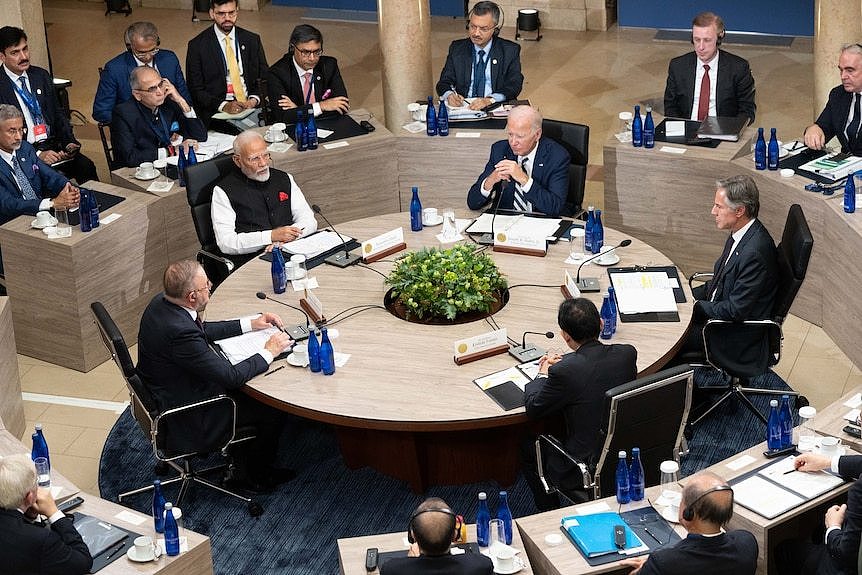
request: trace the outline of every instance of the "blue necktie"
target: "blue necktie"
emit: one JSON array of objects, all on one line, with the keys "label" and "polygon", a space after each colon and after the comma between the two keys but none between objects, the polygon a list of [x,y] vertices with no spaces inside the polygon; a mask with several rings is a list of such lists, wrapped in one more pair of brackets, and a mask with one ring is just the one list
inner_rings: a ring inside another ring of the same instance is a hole
[{"label": "blue necktie", "polygon": [[14,174],[17,182],[25,200],[36,200],[38,198],[29,180],[24,173],[23,169],[21,168],[19,159],[14,155],[12,163]]},{"label": "blue necktie", "polygon": [[[526,200],[525,195],[516,182],[515,186],[514,199],[514,206],[516,210],[527,212],[531,212],[530,203]],[[521,162],[521,168],[527,173],[526,165],[528,161],[528,158],[524,157]]]},{"label": "blue necktie", "polygon": [[473,78],[472,97],[485,97],[485,62],[484,57],[485,53],[483,49],[478,51],[478,56],[473,73]]}]

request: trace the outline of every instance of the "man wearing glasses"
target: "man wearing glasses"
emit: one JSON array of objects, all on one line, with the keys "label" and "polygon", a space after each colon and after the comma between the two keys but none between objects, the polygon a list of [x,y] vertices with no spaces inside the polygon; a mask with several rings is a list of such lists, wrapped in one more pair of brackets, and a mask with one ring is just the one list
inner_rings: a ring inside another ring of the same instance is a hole
[{"label": "man wearing glasses", "polygon": [[490,1],[480,1],[469,11],[469,37],[451,43],[446,61],[436,88],[437,93],[452,107],[463,106],[465,97],[474,98],[469,105],[470,109],[478,110],[494,103],[516,99],[520,93],[523,85],[520,58],[520,45],[498,37],[501,11],[498,5]]},{"label": "man wearing glasses", "polygon": [[827,104],[814,123],[804,130],[804,141],[807,147],[817,150],[823,149],[827,142],[834,137],[838,138],[842,151],[858,156],[862,155],[862,138],[860,138],[860,130],[862,115],[862,59],[862,44],[848,44],[842,48],[838,61],[841,83],[830,91]]},{"label": "man wearing glasses", "polygon": [[120,166],[131,167],[175,154],[177,146],[182,145],[187,152],[189,147],[207,139],[207,132],[193,109],[168,79],[164,78],[153,68],[143,66],[132,69],[129,81],[133,98],[116,106],[111,124],[111,138],[115,162]]},{"label": "man wearing glasses", "polygon": [[217,245],[238,267],[275,242],[285,243],[313,233],[318,228],[315,216],[293,176],[270,166],[267,144],[259,133],[252,131],[245,131],[235,138],[233,159],[237,167],[213,188],[211,214]]},{"label": "man wearing glasses", "polygon": [[36,148],[40,159],[79,183],[98,179],[94,163],[80,152],[81,144],[75,137],[66,113],[61,107],[54,88],[53,78],[47,70],[31,65],[27,37],[22,29],[10,26],[5,26],[0,29],[0,59],[3,65],[3,71],[0,75],[0,103],[13,105],[22,111],[27,129],[26,140]]},{"label": "man wearing glasses", "polygon": [[[193,104],[200,114],[205,125],[209,127],[213,115],[220,111],[229,114],[239,114],[248,109],[260,107],[264,97],[260,92],[259,81],[266,78],[268,66],[259,35],[235,26],[238,13],[238,4],[236,0],[211,0],[209,13],[215,25],[205,30],[189,41],[186,62],[186,71]],[[233,133],[237,131],[226,123],[219,123],[218,127]]]},{"label": "man wearing glasses", "polygon": [[347,92],[335,58],[323,55],[323,40],[321,32],[313,26],[303,24],[295,27],[291,35],[288,53],[269,69],[268,84],[269,96],[275,122],[296,123],[297,111],[313,112],[315,117],[328,112],[343,114],[349,109]]},{"label": "man wearing glasses", "polygon": [[106,63],[101,73],[92,111],[93,118],[98,122],[111,123],[113,109],[118,104],[131,99],[132,95],[128,81],[131,70],[142,65],[155,68],[165,78],[169,79],[182,97],[190,102],[191,98],[177,56],[173,51],[161,48],[158,30],[153,23],[144,21],[135,23],[128,27],[124,35],[126,50]]}]

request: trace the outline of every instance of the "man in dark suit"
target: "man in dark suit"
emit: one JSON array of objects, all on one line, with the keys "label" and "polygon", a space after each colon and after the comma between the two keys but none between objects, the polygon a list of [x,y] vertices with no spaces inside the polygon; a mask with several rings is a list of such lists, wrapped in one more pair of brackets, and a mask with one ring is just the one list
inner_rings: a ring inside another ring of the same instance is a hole
[{"label": "man in dark suit", "polygon": [[[279,412],[252,399],[240,391],[247,381],[266,371],[273,358],[290,348],[292,341],[283,331],[273,334],[256,354],[234,365],[213,347],[213,342],[251,331],[283,326],[281,319],[273,313],[264,313],[255,318],[225,321],[201,321],[201,315],[206,309],[212,285],[198,262],[183,260],[169,265],[164,274],[164,291],[153,298],[145,310],[140,322],[137,371],[161,411],[224,394],[230,395],[237,404],[237,426],[254,425],[257,429],[256,438],[234,455],[246,487],[256,490],[292,478],[291,472],[273,468],[282,422]],[[224,422],[206,420],[189,422],[180,435],[173,438],[176,448],[186,448],[182,440],[188,437],[190,447]]]},{"label": "man in dark suit", "polygon": [[[219,111],[231,114],[238,114],[250,108],[257,108],[264,102],[264,95],[260,93],[258,80],[266,77],[268,67],[260,36],[244,29],[235,26],[238,13],[238,2],[234,0],[211,0],[209,14],[215,23],[213,27],[206,29],[189,41],[186,62],[186,72],[193,105],[198,111],[205,125],[209,127],[213,115]],[[231,130],[227,124],[218,123],[219,129]]]},{"label": "man in dark suit", "polygon": [[526,212],[539,212],[558,217],[568,196],[570,156],[564,148],[552,140],[542,137],[542,118],[538,111],[528,106],[517,106],[511,110],[507,123],[508,140],[498,141],[492,145],[490,156],[483,172],[468,192],[467,203],[470,209],[479,210],[491,202],[491,194],[495,189],[500,190],[497,200],[501,209],[513,209]]},{"label": "man in dark suit", "polygon": [[622,565],[633,567],[629,575],[687,575],[693,573],[700,575],[754,575],[757,568],[758,546],[756,539],[750,532],[743,530],[726,531],[725,527],[733,515],[733,490],[723,479],[714,473],[702,471],[689,478],[683,490],[678,522],[689,532],[685,539],[672,546],[662,548],[643,556],[621,561]]},{"label": "man in dark suit", "polygon": [[804,132],[804,141],[807,147],[818,150],[822,149],[829,140],[837,136],[841,145],[842,152],[848,152],[856,156],[862,156],[862,138],[859,137],[862,113],[860,102],[862,91],[862,47],[858,44],[850,44],[843,47],[840,54],[838,64],[842,84],[831,90],[825,107],[814,124],[807,127]]},{"label": "man in dark suit", "polygon": [[694,51],[670,60],[664,100],[664,116],[702,121],[707,116],[735,117],[742,115],[747,116],[750,122],[754,121],[756,108],[755,99],[755,86],[748,62],[742,58],[718,48],[725,35],[725,27],[721,18],[710,12],[704,12],[695,17],[692,23],[692,40]]},{"label": "man in dark suit", "polygon": [[516,99],[521,92],[523,83],[520,60],[520,45],[499,37],[501,9],[493,2],[483,0],[475,4],[469,13],[469,38],[453,41],[450,45],[448,55],[436,87],[437,93],[453,107],[464,105],[464,97],[476,98],[468,107],[476,111],[493,103]]},{"label": "man in dark suit", "polygon": [[[39,158],[33,146],[23,139],[25,132],[23,115],[20,110],[10,104],[0,104],[0,225],[24,214],[34,215],[39,211],[48,210],[56,208],[67,209],[78,206],[79,198],[79,190],[64,176],[58,173]],[[3,273],[2,257],[0,257],[0,274]]]},{"label": "man in dark suit", "polygon": [[134,167],[143,162],[151,162],[159,158],[161,149],[164,156],[171,155],[170,149],[181,144],[187,152],[189,147],[207,139],[207,132],[195,111],[168,80],[161,77],[158,71],[150,67],[142,66],[133,69],[129,80],[133,98],[118,105],[114,111],[111,126],[111,138],[115,162],[120,166]]},{"label": "man in dark suit", "polygon": [[163,77],[168,79],[184,99],[192,101],[176,54],[172,51],[160,47],[160,40],[156,26],[150,22],[136,22],[127,28],[124,37],[126,50],[106,63],[100,77],[96,94],[94,99],[92,115],[95,120],[102,123],[110,123],[115,106],[132,98],[129,82],[129,76],[132,70],[140,65],[154,67]]},{"label": "man in dark suit", "polygon": [[825,532],[818,537],[824,544],[813,544],[809,538],[803,541],[791,540],[779,544],[776,556],[776,565],[782,575],[856,575],[862,528],[862,481],[858,480],[862,472],[862,456],[854,455],[832,457],[810,453],[803,453],[794,460],[796,470],[812,472],[826,469],[838,474],[847,480],[854,482],[849,491],[846,504],[830,506],[827,510],[824,519]]},{"label": "man in dark suit", "polygon": [[[0,547],[0,564],[4,573],[14,573],[18,575],[80,575],[89,573],[93,561],[87,546],[73,525],[73,520],[58,509],[49,489],[37,487],[37,475],[35,466],[27,454],[15,454],[0,458],[0,531],[3,543]],[[39,515],[46,517],[48,526],[34,522]]]},{"label": "man in dark suit", "polygon": [[0,59],[3,63],[3,72],[0,76],[0,103],[14,105],[23,112],[27,128],[27,141],[34,145],[43,161],[80,183],[98,179],[94,163],[80,152],[81,145],[74,135],[69,121],[59,103],[53,84],[53,79],[48,71],[30,64],[27,37],[22,29],[5,25],[0,30]]},{"label": "man in dark suit", "polygon": [[437,498],[428,498],[419,505],[411,516],[408,533],[411,544],[407,557],[398,557],[387,560],[380,566],[380,575],[492,575],[493,565],[489,557],[476,553],[465,553],[454,555],[450,553],[450,546],[456,535],[457,523],[456,515],[444,500]]},{"label": "man in dark suit", "polygon": [[323,55],[323,40],[321,32],[313,26],[303,24],[295,27],[291,35],[289,51],[269,69],[267,84],[274,121],[295,124],[298,110],[303,110],[306,116],[311,111],[316,117],[327,112],[343,114],[349,110],[349,103],[346,89],[339,70],[337,60],[333,57]]},{"label": "man in dark suit", "polygon": [[[604,395],[607,390],[635,379],[637,375],[637,350],[629,344],[604,345],[598,339],[602,325],[598,310],[590,300],[583,298],[563,300],[558,309],[558,321],[561,336],[572,352],[564,355],[548,354],[540,360],[539,375],[525,387],[525,406],[527,417],[537,420],[562,411],[565,418],[567,431],[564,446],[569,453],[582,461],[594,463],[598,458],[601,442],[598,432],[601,423]],[[535,461],[534,438],[530,438],[522,448],[525,477],[533,492],[537,507],[542,511],[557,508],[559,503],[555,495],[547,495],[539,481]],[[562,479],[565,475],[564,462],[552,460],[548,463]],[[569,491],[563,479],[563,488]]]}]

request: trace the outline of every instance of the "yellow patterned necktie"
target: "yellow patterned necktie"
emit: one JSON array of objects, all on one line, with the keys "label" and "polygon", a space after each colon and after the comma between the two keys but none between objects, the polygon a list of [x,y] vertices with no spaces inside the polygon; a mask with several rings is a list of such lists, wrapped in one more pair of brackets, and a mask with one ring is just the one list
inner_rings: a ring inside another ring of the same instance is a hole
[{"label": "yellow patterned necktie", "polygon": [[225,51],[228,69],[231,82],[234,91],[234,95],[237,101],[242,102],[246,102],[246,95],[244,90],[237,60],[230,37],[225,36]]}]

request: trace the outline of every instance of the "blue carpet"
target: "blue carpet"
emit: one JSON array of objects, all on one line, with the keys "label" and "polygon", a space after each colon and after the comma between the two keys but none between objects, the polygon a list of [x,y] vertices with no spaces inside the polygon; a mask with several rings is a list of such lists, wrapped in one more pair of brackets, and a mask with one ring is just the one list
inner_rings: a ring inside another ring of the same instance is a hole
[{"label": "blue carpet", "polygon": [[[242,502],[194,485],[182,504],[186,528],[211,536],[215,574],[231,575],[253,573],[261,575],[289,573],[299,575],[338,572],[336,539],[404,530],[410,513],[425,496],[441,497],[471,522],[475,519],[477,492],[487,491],[494,510],[500,485],[491,482],[457,486],[436,486],[422,496],[414,495],[406,484],[367,468],[349,471],[339,455],[334,433],[329,426],[290,416],[282,438],[278,465],[297,469],[298,477],[275,492],[256,498],[267,509],[260,518],[250,518]],[[155,478],[152,473],[154,461],[149,443],[127,410],[120,417],[108,436],[101,457],[99,479],[102,498],[115,501],[120,492],[141,486]],[[684,476],[764,440],[765,427],[745,410],[725,407],[699,427],[690,445],[690,454],[683,460],[682,471]],[[515,484],[509,487],[511,509],[515,518],[536,513],[528,486],[520,475]],[[149,514],[151,495],[144,494],[124,500],[125,505]],[[775,389],[788,389],[777,375],[769,374],[755,382],[756,386]],[[700,369],[695,377],[700,386],[715,384],[719,375]],[[764,399],[754,399],[765,413],[768,402]],[[177,494],[172,486],[165,491],[168,501]]]}]

